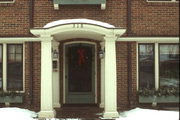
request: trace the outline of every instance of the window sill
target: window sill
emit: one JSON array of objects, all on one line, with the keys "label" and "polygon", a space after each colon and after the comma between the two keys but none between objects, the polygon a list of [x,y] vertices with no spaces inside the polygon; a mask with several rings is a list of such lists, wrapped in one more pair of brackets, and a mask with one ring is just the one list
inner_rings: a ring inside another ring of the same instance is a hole
[{"label": "window sill", "polygon": [[0,1],[0,4],[11,4],[15,3],[15,0],[11,0],[13,1]]},{"label": "window sill", "polygon": [[15,97],[9,96],[0,96],[0,103],[22,103],[23,101],[23,96],[13,96]]},{"label": "window sill", "polygon": [[149,96],[145,97],[143,96],[139,96],[139,103],[151,103],[155,102],[160,103],[178,103],[179,101],[179,96],[175,96],[173,95],[171,96],[166,96],[168,97],[164,96],[157,96],[159,97],[153,96]]}]

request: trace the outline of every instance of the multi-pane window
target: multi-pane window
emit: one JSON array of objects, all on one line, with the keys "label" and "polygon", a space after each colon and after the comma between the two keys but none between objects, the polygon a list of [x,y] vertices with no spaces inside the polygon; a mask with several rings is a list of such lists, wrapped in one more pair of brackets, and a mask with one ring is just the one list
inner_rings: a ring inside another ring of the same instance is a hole
[{"label": "multi-pane window", "polygon": [[179,45],[175,44],[160,44],[159,47],[159,81],[160,87],[164,87],[168,86],[177,87],[179,86]]},{"label": "multi-pane window", "polygon": [[7,90],[23,90],[23,46],[20,44],[16,45],[7,45]]},{"label": "multi-pane window", "polygon": [[0,3],[14,3],[16,1],[14,0],[0,0]]},{"label": "multi-pane window", "polygon": [[3,69],[3,57],[2,52],[3,54],[2,49],[3,51],[2,46],[1,44],[0,47],[0,91],[3,87],[3,71],[2,73]]},{"label": "multi-pane window", "polygon": [[[155,48],[154,45],[155,44],[139,44],[139,85],[139,89],[148,88],[148,89],[152,89],[172,87],[179,88],[179,44],[160,44],[156,46],[159,46]],[[158,78],[157,76],[158,74]]]},{"label": "multi-pane window", "polygon": [[140,44],[139,47],[139,84],[140,88],[149,88],[151,89],[155,87],[154,72],[154,45],[152,44]]}]

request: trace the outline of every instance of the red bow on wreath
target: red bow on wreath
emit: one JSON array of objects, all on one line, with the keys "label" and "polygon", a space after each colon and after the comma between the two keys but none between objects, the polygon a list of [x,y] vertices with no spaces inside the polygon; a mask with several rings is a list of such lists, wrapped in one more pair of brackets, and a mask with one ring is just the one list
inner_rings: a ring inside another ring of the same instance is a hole
[{"label": "red bow on wreath", "polygon": [[77,51],[77,52],[79,56],[78,61],[77,60],[78,65],[84,64],[85,62],[85,50],[84,49],[80,49],[78,50]]}]

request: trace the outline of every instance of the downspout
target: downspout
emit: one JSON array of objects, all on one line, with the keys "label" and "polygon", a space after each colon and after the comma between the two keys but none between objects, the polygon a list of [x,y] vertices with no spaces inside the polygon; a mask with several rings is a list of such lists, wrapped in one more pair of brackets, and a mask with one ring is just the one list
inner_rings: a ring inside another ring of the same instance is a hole
[{"label": "downspout", "polygon": [[[34,52],[33,47],[33,42],[29,42],[29,72],[30,76],[29,83],[29,88],[30,90],[28,94],[29,94],[29,100],[30,98],[29,104],[32,104],[33,100],[33,60],[34,62],[33,57],[33,50]],[[33,0],[30,0],[29,3],[29,31],[32,27],[33,29]]]},{"label": "downspout", "polygon": [[132,36],[132,32],[131,23],[131,0],[127,0],[127,35],[128,37]]},{"label": "downspout", "polygon": [[128,101],[130,109],[131,107],[131,103],[132,89],[132,66],[131,68],[132,64],[131,61],[132,63],[131,56],[131,44],[129,41],[127,44],[127,49],[128,53],[127,51],[128,55],[127,57],[128,59]]},{"label": "downspout", "polygon": [[[128,66],[128,102],[130,109],[131,107],[131,103],[132,89],[132,71],[131,67],[132,63],[130,62],[132,62],[131,57],[131,44],[129,41],[127,44],[127,57],[128,61],[127,59],[128,64],[127,62]],[[132,36],[131,21],[131,0],[127,0],[127,35],[128,37]]]}]

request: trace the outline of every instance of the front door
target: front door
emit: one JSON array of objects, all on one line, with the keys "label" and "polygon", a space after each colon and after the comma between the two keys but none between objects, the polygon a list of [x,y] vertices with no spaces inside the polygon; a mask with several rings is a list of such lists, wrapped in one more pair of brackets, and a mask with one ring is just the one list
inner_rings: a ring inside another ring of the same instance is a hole
[{"label": "front door", "polygon": [[95,103],[95,45],[83,43],[76,43],[74,44],[70,44],[65,46],[66,57],[65,58],[65,103],[70,104],[88,104]]}]

